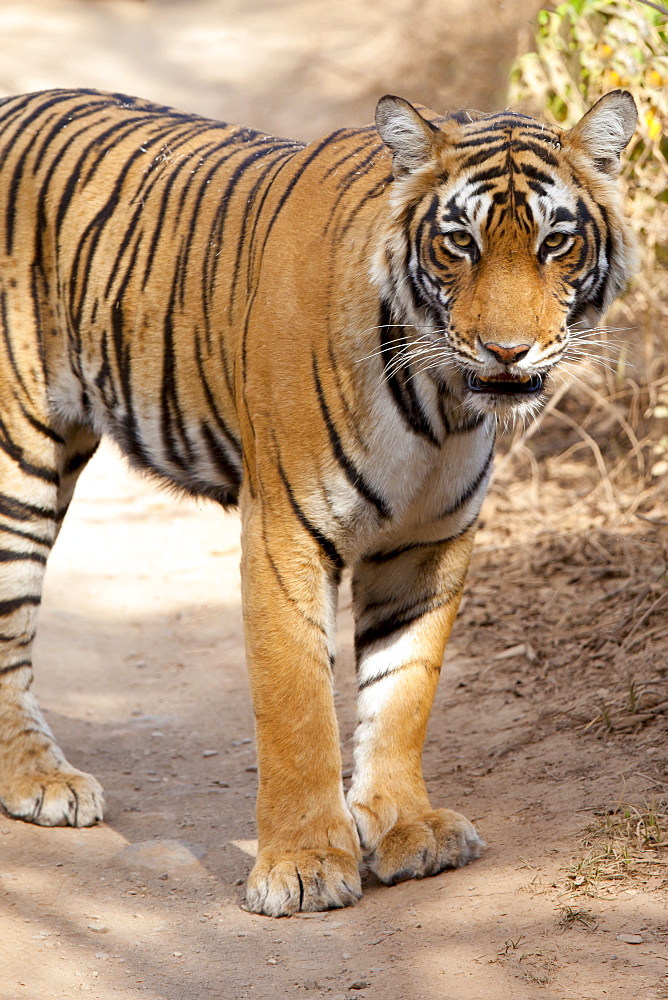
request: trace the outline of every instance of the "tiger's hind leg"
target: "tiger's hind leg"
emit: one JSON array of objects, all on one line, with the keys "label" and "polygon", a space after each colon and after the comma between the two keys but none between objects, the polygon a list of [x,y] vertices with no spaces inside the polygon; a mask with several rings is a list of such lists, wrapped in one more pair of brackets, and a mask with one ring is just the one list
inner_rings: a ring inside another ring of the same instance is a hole
[{"label": "tiger's hind leg", "polygon": [[67,440],[44,426],[40,432],[45,439],[28,454],[26,447],[14,447],[10,457],[6,441],[0,441],[0,801],[9,815],[45,826],[88,826],[103,818],[103,789],[94,777],[69,765],[41,712],[32,689],[33,677],[31,654],[47,557],[70,501],[78,475],[97,446],[98,439],[87,430],[77,429],[67,435]]}]

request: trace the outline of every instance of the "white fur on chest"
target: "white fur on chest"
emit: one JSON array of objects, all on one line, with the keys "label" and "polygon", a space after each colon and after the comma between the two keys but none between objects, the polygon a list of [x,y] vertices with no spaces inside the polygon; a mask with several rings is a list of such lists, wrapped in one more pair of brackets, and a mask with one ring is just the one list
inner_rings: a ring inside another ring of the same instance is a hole
[{"label": "white fur on chest", "polygon": [[389,549],[408,543],[438,540],[457,535],[475,520],[479,512],[491,472],[496,422],[491,416],[470,431],[445,433],[439,446],[409,429],[396,408],[386,400],[377,403],[367,425],[367,452],[356,459],[357,468],[377,495],[382,497],[389,511],[389,516],[380,519],[367,503],[359,497],[339,470],[329,477],[326,486],[331,515],[338,524],[346,524],[346,559],[355,559],[372,550]]}]

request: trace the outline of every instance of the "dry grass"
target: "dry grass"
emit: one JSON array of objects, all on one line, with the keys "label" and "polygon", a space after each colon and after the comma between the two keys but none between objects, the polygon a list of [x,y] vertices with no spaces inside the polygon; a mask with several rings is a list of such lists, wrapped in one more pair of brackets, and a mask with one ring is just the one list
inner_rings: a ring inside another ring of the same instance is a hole
[{"label": "dry grass", "polygon": [[590,909],[574,908],[569,906],[561,907],[561,915],[558,926],[562,929],[567,929],[576,926],[582,927],[588,930],[596,930],[598,927],[598,922]]},{"label": "dry grass", "polygon": [[[622,686],[622,690],[616,697],[609,699],[595,709],[595,715],[582,727],[583,731],[591,730],[596,733],[606,732],[628,733],[636,731],[661,716],[668,715],[668,691],[660,685],[660,681],[654,685],[638,683],[635,679],[630,679]],[[665,592],[663,597],[668,597]]]},{"label": "dry grass", "polygon": [[[650,875],[658,875],[668,879],[668,800],[658,799],[639,805],[622,803],[601,817],[586,830],[583,845],[588,850],[566,872],[565,890],[569,893],[595,897],[607,894],[634,879],[644,879]],[[573,918],[563,917],[562,921],[574,922],[579,911],[568,909]]]}]

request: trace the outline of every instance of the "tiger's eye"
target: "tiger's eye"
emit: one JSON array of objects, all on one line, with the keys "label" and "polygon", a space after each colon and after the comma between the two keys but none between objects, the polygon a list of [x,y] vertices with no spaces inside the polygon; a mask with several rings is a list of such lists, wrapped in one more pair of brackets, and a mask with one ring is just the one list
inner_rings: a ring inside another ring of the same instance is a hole
[{"label": "tiger's eye", "polygon": [[461,248],[468,248],[472,246],[473,242],[473,238],[469,232],[461,230],[462,231],[456,231],[449,233],[449,237],[455,245]]},{"label": "tiger's eye", "polygon": [[543,246],[550,250],[557,249],[563,246],[567,238],[567,234],[560,232],[553,232],[546,237],[543,242]]}]

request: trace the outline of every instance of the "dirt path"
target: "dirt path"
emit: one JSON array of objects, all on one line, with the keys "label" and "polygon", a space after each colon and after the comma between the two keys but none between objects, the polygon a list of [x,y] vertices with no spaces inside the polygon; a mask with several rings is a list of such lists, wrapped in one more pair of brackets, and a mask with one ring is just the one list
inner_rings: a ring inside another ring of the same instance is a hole
[{"label": "dirt path", "polygon": [[[599,880],[593,899],[567,875],[586,854],[582,831],[617,802],[651,798],[659,783],[664,750],[657,727],[605,743],[554,709],[565,703],[546,664],[528,663],[525,651],[494,659],[494,654],[513,648],[512,616],[521,591],[500,565],[485,569],[479,555],[465,612],[451,643],[425,755],[425,772],[434,801],[462,809],[477,823],[490,844],[483,859],[466,869],[388,889],[368,879],[363,900],[355,909],[278,921],[243,913],[239,906],[253,850],[255,777],[252,716],[244,668],[237,580],[238,521],[208,505],[172,501],[132,475],[108,448],[87,471],[51,561],[38,651],[39,693],[68,757],[99,775],[108,793],[108,820],[98,828],[44,830],[0,818],[3,909],[2,999],[70,998],[82,991],[102,1000],[214,998],[357,997],[415,1000],[562,997],[584,998],[663,997],[668,962],[665,874]],[[345,764],[349,764],[355,693],[344,592],[337,685]],[[485,625],[503,587],[507,623]],[[616,940],[620,932],[643,937],[637,946]]]},{"label": "dirt path", "polygon": [[[618,534],[572,511],[555,485],[535,497],[530,483],[501,478],[489,501],[462,614],[449,648],[425,755],[425,772],[434,803],[459,808],[475,821],[490,845],[482,859],[464,870],[387,889],[366,878],[364,899],[354,909],[274,921],[239,909],[254,848],[255,775],[252,714],[245,672],[238,584],[238,521],[207,504],[176,502],[130,474],[107,447],[87,468],[51,561],[36,655],[39,696],[69,758],[99,776],[107,791],[107,821],[96,828],[43,830],[0,817],[0,1000],[69,1000],[83,993],[99,1000],[274,1000],[280,998],[396,1000],[616,1000],[668,998],[668,931],[666,847],[656,846],[668,765],[665,747],[667,644],[636,642],[660,625],[661,608],[648,612],[665,578],[668,545],[663,527],[645,521]],[[520,3],[453,3],[449,24],[433,21],[434,3],[423,2],[407,23],[407,2],[393,0],[382,22],[374,4],[231,3],[224,20],[211,4],[24,2],[0,4],[1,89],[84,83],[113,87],[308,138],[332,124],[368,119],[374,97],[388,88],[445,106],[460,103],[466,85],[473,105],[488,106],[502,90],[502,74],[492,69],[511,49],[524,17]],[[346,594],[343,590],[336,683],[345,768],[350,764],[355,692]],[[409,60],[431,28],[444,40],[437,59]],[[589,601],[600,598],[600,628],[593,630]],[[451,71],[446,88],[436,73],[446,63]],[[259,80],[259,66],[269,63],[275,76]],[[400,69],[386,72],[391,53]]]}]

